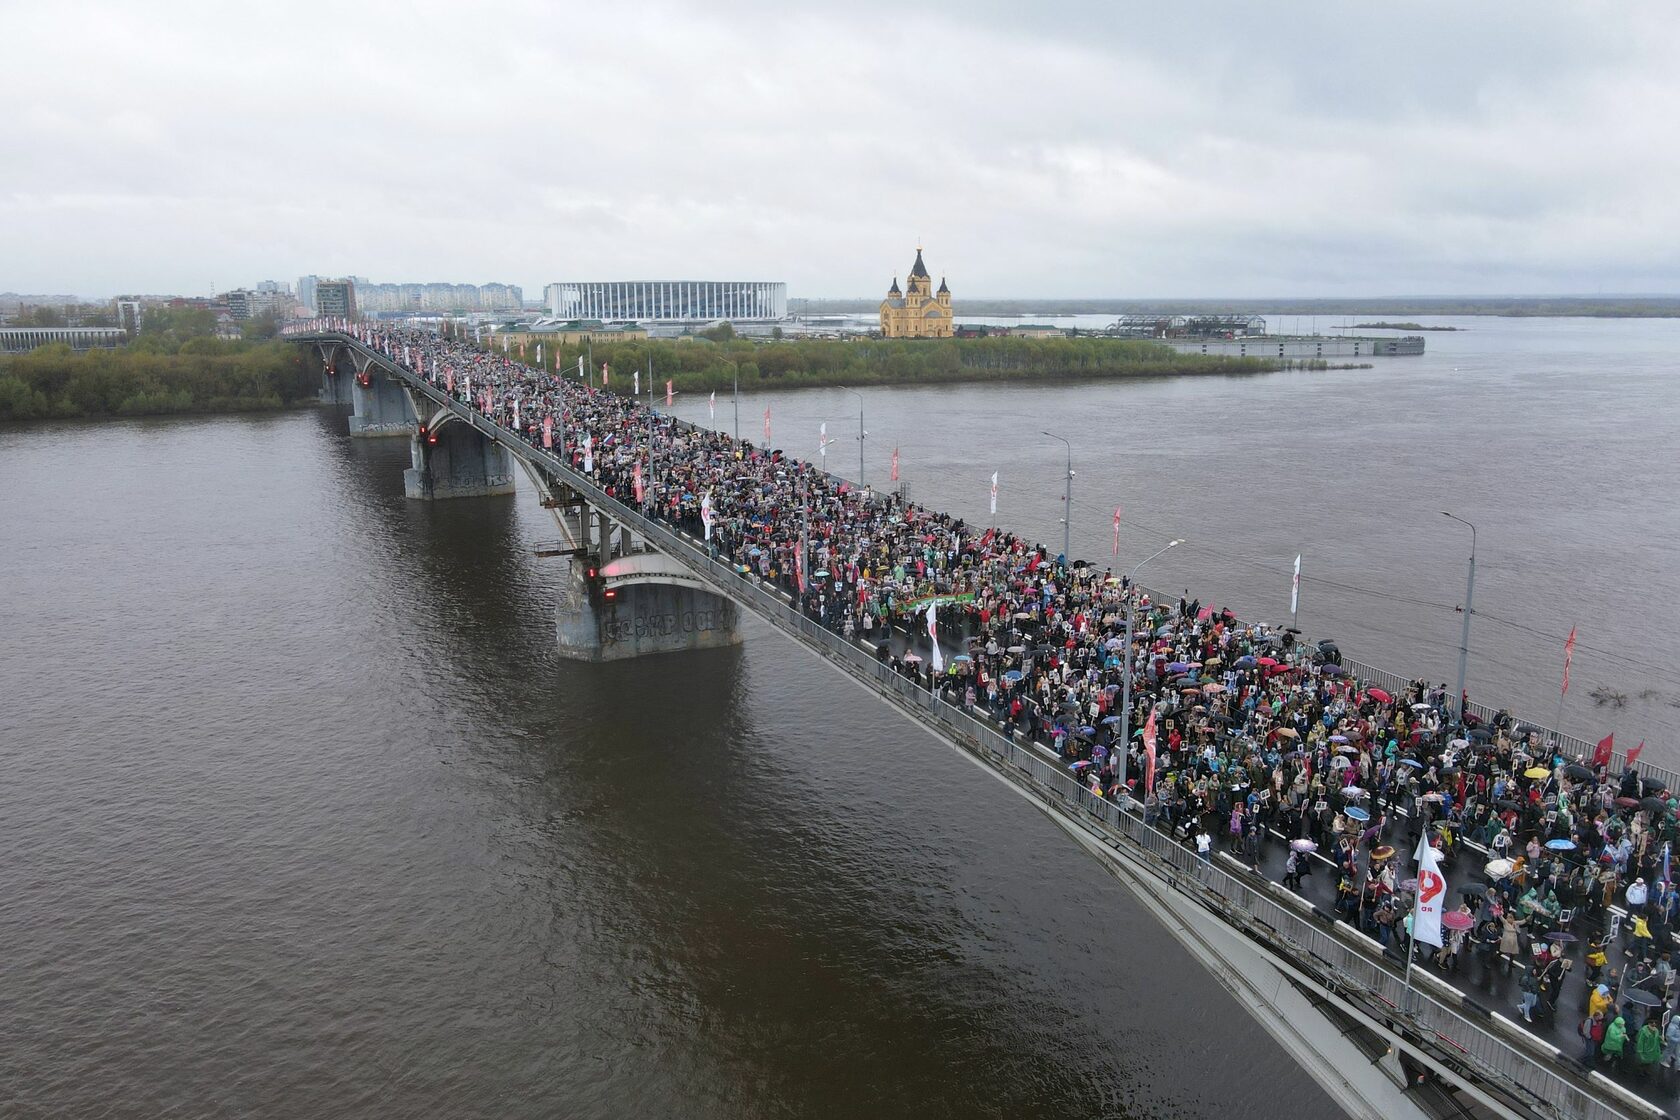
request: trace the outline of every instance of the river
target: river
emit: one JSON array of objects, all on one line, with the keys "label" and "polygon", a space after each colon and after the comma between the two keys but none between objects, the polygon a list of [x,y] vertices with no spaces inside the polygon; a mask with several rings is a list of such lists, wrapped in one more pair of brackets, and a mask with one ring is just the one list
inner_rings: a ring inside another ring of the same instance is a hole
[{"label": "river", "polygon": [[[553,532],[531,496],[428,504],[402,498],[403,441],[350,441],[342,415],[327,412],[0,429],[1,708],[0,1031],[8,1057],[0,1098],[5,1116],[753,1116],[1242,1117],[1338,1115],[1326,1097],[1114,881],[1031,808],[761,624],[738,649],[597,667],[559,660],[550,631],[555,572],[529,545]],[[1304,583],[1302,623],[1368,661],[1444,678],[1455,664],[1458,616],[1461,594],[1466,546],[1440,508],[1471,518],[1481,531],[1476,606],[1548,637],[1476,619],[1472,695],[1555,704],[1563,633],[1581,627],[1566,726],[1651,739],[1651,758],[1674,759],[1675,467],[1668,369],[1680,323],[1470,319],[1465,333],[1430,335],[1431,354],[1359,371],[1053,386],[869,390],[868,477],[884,482],[893,446],[916,498],[984,518],[989,472],[1000,471],[1000,522],[1055,540],[1065,452],[1041,428],[1075,443],[1075,552],[1108,556],[1113,505],[1124,504],[1122,559],[1135,561],[1171,533],[1189,537],[1148,579],[1273,618],[1287,609],[1289,561],[1361,591]],[[815,390],[742,400],[742,433],[757,436],[768,403],[780,445],[813,454],[821,421],[835,438],[855,432],[855,397]],[[1596,708],[1586,692],[1603,681],[1657,696]],[[856,471],[856,442],[830,448],[831,469]]]}]

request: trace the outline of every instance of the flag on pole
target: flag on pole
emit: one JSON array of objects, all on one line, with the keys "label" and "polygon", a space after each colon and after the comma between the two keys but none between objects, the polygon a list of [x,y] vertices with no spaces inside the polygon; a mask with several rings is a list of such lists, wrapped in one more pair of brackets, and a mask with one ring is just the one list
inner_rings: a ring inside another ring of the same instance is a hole
[{"label": "flag on pole", "polygon": [[710,393],[708,404],[710,420],[715,420],[715,401],[716,393],[715,390]]},{"label": "flag on pole", "polygon": [[633,371],[633,396],[639,396],[639,376],[640,372],[639,369]]},{"label": "flag on pole", "polygon": [[513,403],[513,427],[516,432],[520,432],[523,430],[521,421],[520,400],[516,397]]},{"label": "flag on pole", "polygon": [[700,511],[705,541],[709,542],[711,538],[713,522],[713,505],[710,490],[701,498]]},{"label": "flag on pole", "polygon": [[[1152,706],[1143,731],[1143,738],[1145,749],[1145,796],[1152,789],[1157,762],[1157,747],[1158,737],[1155,708]],[[1123,743],[1119,749],[1126,750],[1129,745]]]},{"label": "flag on pole", "polygon": [[1113,555],[1118,558],[1119,552],[1119,539],[1122,511],[1122,507],[1117,506],[1113,518]]},{"label": "flag on pole", "polygon": [[581,382],[586,376],[584,365],[584,356],[579,353],[577,360],[577,372]]},{"label": "flag on pole", "polygon": [[641,464],[638,462],[633,469],[633,485],[635,500],[639,503],[644,502],[645,490]]},{"label": "flag on pole", "polygon": [[1599,742],[1596,746],[1592,761],[1593,767],[1607,766],[1610,761],[1613,748],[1613,732]]},{"label": "flag on pole", "polygon": [[763,416],[764,434],[764,442],[767,450],[771,442],[771,410],[770,406],[766,406]]},{"label": "flag on pole", "polygon": [[899,449],[895,447],[892,454],[891,465],[891,481],[895,482],[899,480]]},{"label": "flag on pole", "polygon": [[502,347],[505,356],[509,351],[510,341],[510,336],[506,334],[503,334],[502,339]]},{"label": "flag on pole", "polygon": [[592,435],[586,435],[583,442],[583,468],[586,473],[592,473],[593,469],[593,460],[592,453],[593,439]]},{"label": "flag on pole", "polygon": [[544,356],[543,345],[540,341],[537,346],[536,355],[538,367],[544,365]]},{"label": "flag on pole", "polygon": [[826,431],[826,422],[822,422],[820,426],[819,441],[819,451],[826,469],[826,449],[828,442]]},{"label": "flag on pole", "polygon": [[1414,940],[1439,947],[1443,944],[1441,919],[1446,883],[1440,871],[1439,854],[1424,836],[1415,855],[1418,863],[1417,890],[1412,936]]},{"label": "flag on pole", "polygon": [[1291,596],[1291,609],[1292,615],[1297,611],[1298,603],[1298,595],[1302,557],[1299,553],[1294,561]]},{"label": "flag on pole", "polygon": [[1573,625],[1565,645],[1565,658],[1563,671],[1561,695],[1566,695],[1569,685],[1570,671],[1576,639],[1576,628]]},{"label": "flag on pole", "polygon": [[943,656],[938,641],[937,600],[929,603],[926,613],[927,625],[927,630],[931,643],[931,667],[934,674],[942,673],[944,668]]},{"label": "flag on pole", "polygon": [[994,471],[991,477],[990,492],[990,514],[995,515],[997,511],[998,479],[998,473]]},{"label": "flag on pole", "polygon": [[455,377],[453,368],[449,367],[446,373],[446,388],[449,393],[453,394],[455,386]]},{"label": "flag on pole", "polygon": [[542,428],[542,440],[544,449],[548,450],[552,449],[553,443],[553,417],[551,414],[544,417]]},{"label": "flag on pole", "polygon": [[609,377],[608,363],[604,362],[602,364],[602,383],[603,387],[607,386]]},{"label": "flag on pole", "polygon": [[1637,746],[1628,752],[1626,761],[1626,765],[1630,767],[1634,766],[1645,745],[1645,741],[1641,740]]}]

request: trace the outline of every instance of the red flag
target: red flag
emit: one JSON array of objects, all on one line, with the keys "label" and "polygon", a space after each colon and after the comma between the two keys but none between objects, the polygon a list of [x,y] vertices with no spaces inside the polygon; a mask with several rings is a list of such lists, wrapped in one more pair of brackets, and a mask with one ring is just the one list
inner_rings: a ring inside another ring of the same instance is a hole
[{"label": "red flag", "polygon": [[1562,694],[1566,695],[1569,685],[1570,670],[1576,638],[1576,629],[1573,625],[1565,646],[1565,657],[1562,681]]},{"label": "red flag", "polygon": [[607,386],[609,382],[609,372],[608,363],[603,362],[602,369],[602,383],[603,387]]},{"label": "red flag", "polygon": [[1628,752],[1627,759],[1627,764],[1630,768],[1635,764],[1644,747],[1645,743],[1642,739],[1639,744],[1635,748]]},{"label": "red flag", "polygon": [[552,414],[544,417],[542,429],[543,435],[543,446],[545,450],[552,449],[553,443],[553,431],[554,423]]},{"label": "red flag", "polygon": [[1593,757],[1592,763],[1595,767],[1608,765],[1610,761],[1613,747],[1613,733],[1608,735],[1597,744]]},{"label": "red flag", "polygon": [[891,467],[891,481],[895,482],[899,480],[899,449],[895,447],[892,454]]},{"label": "red flag", "polygon": [[1122,507],[1117,506],[1113,518],[1113,554],[1117,557],[1119,553],[1119,535],[1122,511]]},{"label": "red flag", "polygon": [[[1146,766],[1144,791],[1146,795],[1152,788],[1155,774],[1157,739],[1156,716],[1155,710],[1151,708],[1150,714],[1143,730],[1143,737],[1146,754]],[[1126,749],[1124,744],[1121,749]]]},{"label": "red flag", "polygon": [[636,502],[641,503],[644,499],[645,491],[641,466],[638,462],[633,469],[633,485]]},{"label": "red flag", "polygon": [[668,379],[666,385],[666,404],[668,408],[672,407],[674,394],[672,380]]}]

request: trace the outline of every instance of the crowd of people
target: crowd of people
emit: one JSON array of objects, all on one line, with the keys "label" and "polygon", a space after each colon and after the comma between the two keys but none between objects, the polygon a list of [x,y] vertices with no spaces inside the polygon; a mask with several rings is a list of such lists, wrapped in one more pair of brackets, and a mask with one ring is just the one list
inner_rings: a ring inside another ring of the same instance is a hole
[{"label": "crowd of people", "polygon": [[[627,395],[622,371],[548,371],[471,343],[413,330],[352,327],[367,344],[592,479],[609,494],[688,533],[739,572],[783,591],[809,616],[843,637],[872,645],[881,661],[1054,756],[1097,796],[1140,805],[1145,818],[1210,857],[1219,848],[1258,869],[1269,862],[1290,889],[1330,891],[1337,914],[1395,953],[1483,985],[1508,972],[1519,975],[1521,1017],[1557,1015],[1567,978],[1577,975],[1583,1059],[1639,1069],[1680,1064],[1679,983],[1669,958],[1680,901],[1668,868],[1680,804],[1669,789],[1598,759],[1566,758],[1539,732],[1502,713],[1485,722],[1454,718],[1463,698],[1419,680],[1390,692],[1354,678],[1331,643],[1304,644],[1291,629],[1246,623],[1188,597],[1162,602],[1110,571],[1060,556],[1013,533],[922,508],[894,493],[861,488],[775,450],[680,421]],[[1412,941],[1410,857],[1423,837],[1442,851],[1457,885],[1441,948]],[[1128,672],[1132,708],[1120,711]]]}]

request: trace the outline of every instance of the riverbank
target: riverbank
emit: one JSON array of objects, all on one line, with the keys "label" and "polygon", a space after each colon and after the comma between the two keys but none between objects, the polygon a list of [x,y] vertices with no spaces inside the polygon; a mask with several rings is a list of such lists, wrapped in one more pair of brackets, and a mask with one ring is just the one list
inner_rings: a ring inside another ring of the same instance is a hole
[{"label": "riverbank", "polygon": [[194,338],[174,346],[142,343],[120,349],[73,351],[66,346],[50,346],[0,360],[0,421],[25,421],[45,419],[114,418],[199,413],[275,411],[313,399],[316,378],[300,348],[276,341],[255,342]]},{"label": "riverbank", "polygon": [[[973,382],[1063,381],[1268,373],[1287,369],[1337,369],[1325,361],[1187,354],[1153,341],[1084,337],[1063,339],[988,338],[925,340],[792,340],[775,342],[646,339],[583,347],[560,345],[542,355],[541,366],[559,372],[576,372],[580,358],[598,380],[605,365],[610,391],[629,391],[635,372],[651,373],[658,391],[668,379],[674,391],[692,394],[731,390],[738,377],[741,390],[938,384]],[[535,349],[529,349],[523,358],[528,365],[540,364]]]}]

